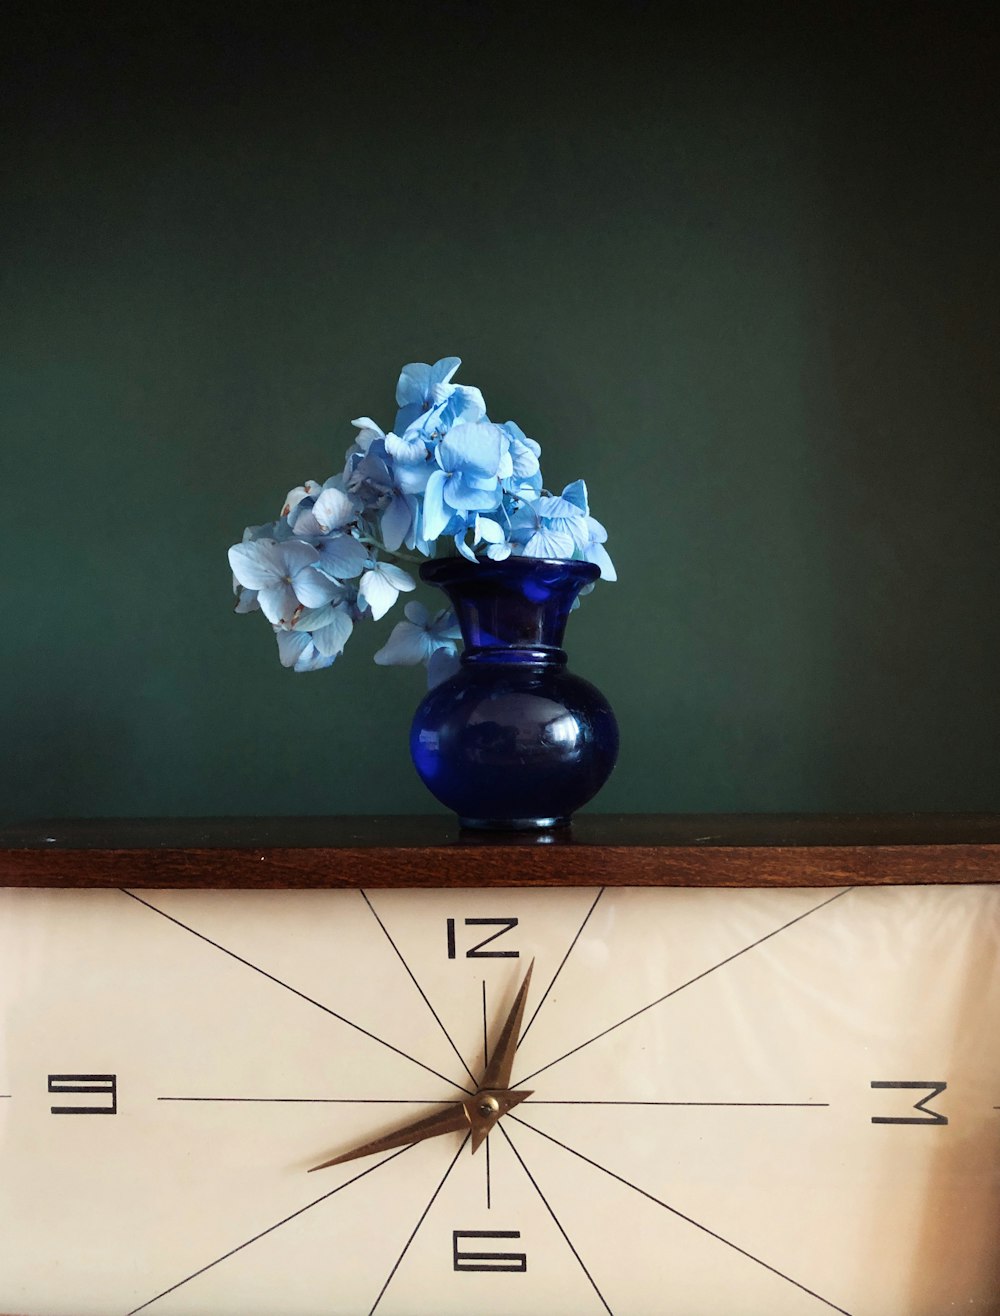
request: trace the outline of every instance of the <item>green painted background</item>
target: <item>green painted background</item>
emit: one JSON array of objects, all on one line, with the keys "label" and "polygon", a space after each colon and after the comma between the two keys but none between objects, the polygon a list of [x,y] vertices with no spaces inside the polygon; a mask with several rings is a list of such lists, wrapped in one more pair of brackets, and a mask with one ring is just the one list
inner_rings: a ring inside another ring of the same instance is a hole
[{"label": "green painted background", "polygon": [[1000,805],[1000,626],[998,608],[1000,204],[994,24],[908,8],[896,17],[784,21],[748,6],[683,18],[667,7],[620,3],[587,20],[582,10],[460,3],[397,6],[377,3],[138,12],[75,5],[9,9],[6,69],[0,572],[0,815],[422,812],[433,806],[412,773],[404,746],[422,675],[370,665],[390,621],[357,634],[333,671],[308,677],[284,672],[263,619],[233,616],[225,551],[247,524],[275,517],[289,486],[339,470],[356,414],[392,422],[394,380],[402,363],[458,353],[498,419],[514,418],[541,443],[550,484],[585,476],[620,572],[574,615],[567,638],[573,667],[607,692],[622,722],[621,764],[595,807],[610,811],[997,809]]}]

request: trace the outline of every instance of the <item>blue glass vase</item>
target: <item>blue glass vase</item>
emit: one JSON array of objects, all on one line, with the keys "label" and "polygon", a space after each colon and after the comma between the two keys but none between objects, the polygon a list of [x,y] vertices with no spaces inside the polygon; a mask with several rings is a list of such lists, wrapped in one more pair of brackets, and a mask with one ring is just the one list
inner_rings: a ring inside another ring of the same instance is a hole
[{"label": "blue glass vase", "polygon": [[567,656],[561,646],[569,611],[581,587],[599,577],[598,567],[586,562],[513,557],[497,562],[484,558],[475,563],[459,557],[429,561],[420,567],[420,577],[446,591],[457,616],[465,645],[458,674],[429,691],[416,712],[411,730],[410,749],[417,772],[434,797],[457,813],[463,827],[515,830],[545,829],[567,824],[573,812],[597,794],[616,762],[619,730],[610,705],[592,684],[566,670]]}]

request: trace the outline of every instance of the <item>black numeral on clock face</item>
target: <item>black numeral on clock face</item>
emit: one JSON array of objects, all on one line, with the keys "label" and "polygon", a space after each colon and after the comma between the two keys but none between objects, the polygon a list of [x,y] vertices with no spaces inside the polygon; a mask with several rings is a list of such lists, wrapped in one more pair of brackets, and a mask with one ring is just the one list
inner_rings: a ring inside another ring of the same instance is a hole
[{"label": "black numeral on clock face", "polygon": [[929,1101],[946,1090],[948,1083],[933,1081],[873,1081],[871,1085],[872,1089],[913,1090],[927,1090],[926,1095],[920,1100],[913,1104],[913,1109],[922,1113],[916,1116],[872,1116],[872,1124],[929,1125],[948,1125],[948,1117],[926,1108]]},{"label": "black numeral on clock face", "polygon": [[[519,958],[519,950],[483,950],[482,948],[518,926],[518,917],[508,918],[467,918],[463,920],[465,926],[496,927],[498,930],[477,943],[465,952],[465,958]],[[456,959],[456,921],[453,917],[446,920],[448,959]]]},{"label": "black numeral on clock face", "polygon": [[53,1115],[75,1115],[79,1114],[112,1115],[117,1114],[117,1078],[115,1074],[49,1074],[47,1091],[51,1094],[102,1094],[107,1100],[102,1105],[90,1105],[82,1104],[51,1106],[50,1110]]},{"label": "black numeral on clock face", "polygon": [[457,1272],[476,1272],[497,1271],[521,1273],[526,1271],[526,1254],[517,1252],[464,1251],[460,1247],[460,1240],[519,1239],[520,1231],[480,1230],[454,1230],[453,1235],[453,1269]]}]

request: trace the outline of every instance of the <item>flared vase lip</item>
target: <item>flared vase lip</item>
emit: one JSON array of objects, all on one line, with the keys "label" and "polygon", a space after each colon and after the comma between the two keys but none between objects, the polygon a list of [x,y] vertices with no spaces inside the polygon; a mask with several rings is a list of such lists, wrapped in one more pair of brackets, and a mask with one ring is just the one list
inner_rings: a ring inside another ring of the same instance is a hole
[{"label": "flared vase lip", "polygon": [[425,582],[444,587],[449,583],[474,579],[477,573],[494,578],[522,579],[541,569],[558,572],[582,586],[600,578],[600,569],[596,564],[578,559],[556,559],[526,556],[512,556],[499,561],[484,557],[471,561],[460,555],[451,557],[431,559],[419,565],[419,575]]}]

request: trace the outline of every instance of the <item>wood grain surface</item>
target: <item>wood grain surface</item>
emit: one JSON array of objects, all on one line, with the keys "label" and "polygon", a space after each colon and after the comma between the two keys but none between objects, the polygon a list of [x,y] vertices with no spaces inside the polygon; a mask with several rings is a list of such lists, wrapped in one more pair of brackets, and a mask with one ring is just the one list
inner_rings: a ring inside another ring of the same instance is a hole
[{"label": "wood grain surface", "polygon": [[443,816],[400,817],[60,820],[19,823],[0,829],[0,885],[50,887],[213,888],[307,888],[491,886],[644,885],[747,887],[1000,882],[1000,815],[582,815],[571,827],[546,834],[465,832]]}]

